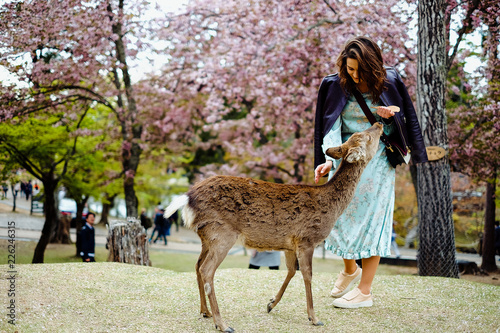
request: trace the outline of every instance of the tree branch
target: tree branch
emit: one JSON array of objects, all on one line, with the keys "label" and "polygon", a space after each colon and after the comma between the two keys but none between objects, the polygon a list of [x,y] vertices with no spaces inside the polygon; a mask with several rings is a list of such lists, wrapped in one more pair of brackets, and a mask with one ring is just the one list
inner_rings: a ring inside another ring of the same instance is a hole
[{"label": "tree branch", "polygon": [[13,145],[6,141],[6,137],[0,136],[0,142],[3,142],[5,144],[5,148],[9,153],[13,155],[15,160],[25,169],[31,174],[37,178],[37,179],[42,180],[43,176],[43,172],[26,156]]},{"label": "tree branch", "polygon": [[328,0],[323,0],[325,4],[329,7],[329,9],[333,11],[334,14],[338,14],[337,13],[333,7],[329,4]]},{"label": "tree branch", "polygon": [[447,58],[446,65],[446,73],[448,73],[456,56],[458,52],[459,45],[463,39],[464,35],[470,32],[472,23],[472,14],[475,10],[479,8],[480,0],[472,0],[469,5],[465,18],[462,23],[464,23],[458,32],[457,31],[458,36],[457,40],[454,46],[452,54]]}]

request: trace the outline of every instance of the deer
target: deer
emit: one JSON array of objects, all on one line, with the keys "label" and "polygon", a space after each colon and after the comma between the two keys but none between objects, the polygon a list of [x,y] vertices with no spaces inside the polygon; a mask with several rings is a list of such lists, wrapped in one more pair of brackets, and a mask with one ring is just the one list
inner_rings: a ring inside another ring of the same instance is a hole
[{"label": "deer", "polygon": [[[230,176],[213,176],[195,184],[187,193],[178,197],[167,207],[164,216],[167,218],[182,207],[182,217],[186,227],[195,231],[201,240],[201,252],[195,267],[201,306],[201,315],[206,318],[213,317],[216,328],[223,332],[235,332],[223,320],[220,313],[214,287],[214,277],[216,270],[238,239],[246,247],[262,251],[269,250],[284,251],[288,272],[282,285],[275,297],[271,299],[267,306],[268,313],[279,303],[291,279],[299,268],[302,274],[305,286],[308,319],[316,326],[324,325],[314,313],[311,284],[312,278],[312,261],[315,248],[326,239],[338,218],[351,201],[363,171],[378,149],[383,127],[381,123],[376,123],[368,129],[362,132],[355,133],[341,146],[328,148],[325,154],[335,159],[342,159],[341,163],[329,181],[322,185],[288,184],[280,184],[247,178]],[[207,306],[207,295],[212,313]]]}]

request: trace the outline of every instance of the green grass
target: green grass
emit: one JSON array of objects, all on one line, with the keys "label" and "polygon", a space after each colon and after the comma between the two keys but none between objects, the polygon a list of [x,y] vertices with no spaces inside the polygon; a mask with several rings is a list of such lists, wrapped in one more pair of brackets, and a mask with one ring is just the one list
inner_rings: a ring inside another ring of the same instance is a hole
[{"label": "green grass", "polygon": [[[332,274],[320,272],[314,275],[312,284],[315,312],[325,326],[313,327],[307,319],[304,285],[300,272],[291,281],[282,300],[272,312],[267,313],[266,305],[279,289],[287,271],[253,270],[234,268],[217,270],[215,278],[215,287],[222,318],[238,332],[283,332],[292,333],[315,332],[496,332],[500,327],[498,316],[500,287],[457,279],[404,275],[376,275],[374,283],[374,307],[355,310],[336,309],[331,305],[332,299],[328,296],[332,282]],[[18,265],[16,284],[16,327],[8,324],[6,315],[0,316],[0,332],[216,332],[212,318],[199,318],[199,296],[194,272],[177,272],[156,268],[115,263],[99,262],[94,264],[76,263],[36,265]],[[7,274],[1,273],[0,290],[8,290]],[[7,266],[2,265],[0,271],[7,272]],[[8,300],[5,296],[2,300],[3,308]]]}]

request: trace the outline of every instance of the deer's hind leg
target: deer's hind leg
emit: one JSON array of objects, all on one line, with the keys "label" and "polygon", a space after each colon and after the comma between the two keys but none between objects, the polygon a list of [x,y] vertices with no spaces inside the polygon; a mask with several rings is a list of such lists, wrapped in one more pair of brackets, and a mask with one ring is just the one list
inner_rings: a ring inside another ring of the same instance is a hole
[{"label": "deer's hind leg", "polygon": [[207,242],[202,242],[202,248],[201,253],[197,262],[195,266],[197,277],[198,289],[199,287],[200,301],[201,308],[200,312],[203,317],[207,318],[212,317],[212,315],[209,310],[207,306],[206,297],[205,291],[202,278],[200,272],[200,267],[206,259],[208,251],[208,247],[206,243]]},{"label": "deer's hind leg", "polygon": [[234,329],[225,324],[221,317],[214,289],[214,279],[215,271],[224,259],[229,251],[236,242],[238,234],[227,227],[225,228],[219,224],[217,231],[211,231],[208,226],[207,226],[203,236],[201,235],[203,245],[207,250],[206,256],[204,258],[199,264],[198,270],[199,274],[199,280],[204,285],[201,286],[199,281],[200,295],[202,287],[204,293],[208,296],[213,317],[216,328],[224,332],[234,332]]},{"label": "deer's hind leg", "polygon": [[278,304],[282,297],[290,281],[296,273],[297,267],[297,259],[295,251],[285,251],[286,264],[288,271],[288,273],[282,286],[277,294],[271,301],[267,306],[268,313]]}]

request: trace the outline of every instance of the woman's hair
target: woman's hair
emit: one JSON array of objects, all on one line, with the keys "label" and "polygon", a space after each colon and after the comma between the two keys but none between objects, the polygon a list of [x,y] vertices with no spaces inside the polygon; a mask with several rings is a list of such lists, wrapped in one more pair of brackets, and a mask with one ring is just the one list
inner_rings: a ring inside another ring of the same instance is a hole
[{"label": "woman's hair", "polygon": [[366,82],[373,101],[377,103],[384,89],[384,85],[386,81],[386,72],[383,64],[383,60],[381,51],[377,44],[369,38],[365,37],[356,37],[349,40],[345,45],[343,50],[337,59],[337,65],[339,69],[340,84],[345,92],[352,92],[357,87],[348,73],[346,63],[348,58],[354,59],[358,61],[358,72],[361,79]]}]

